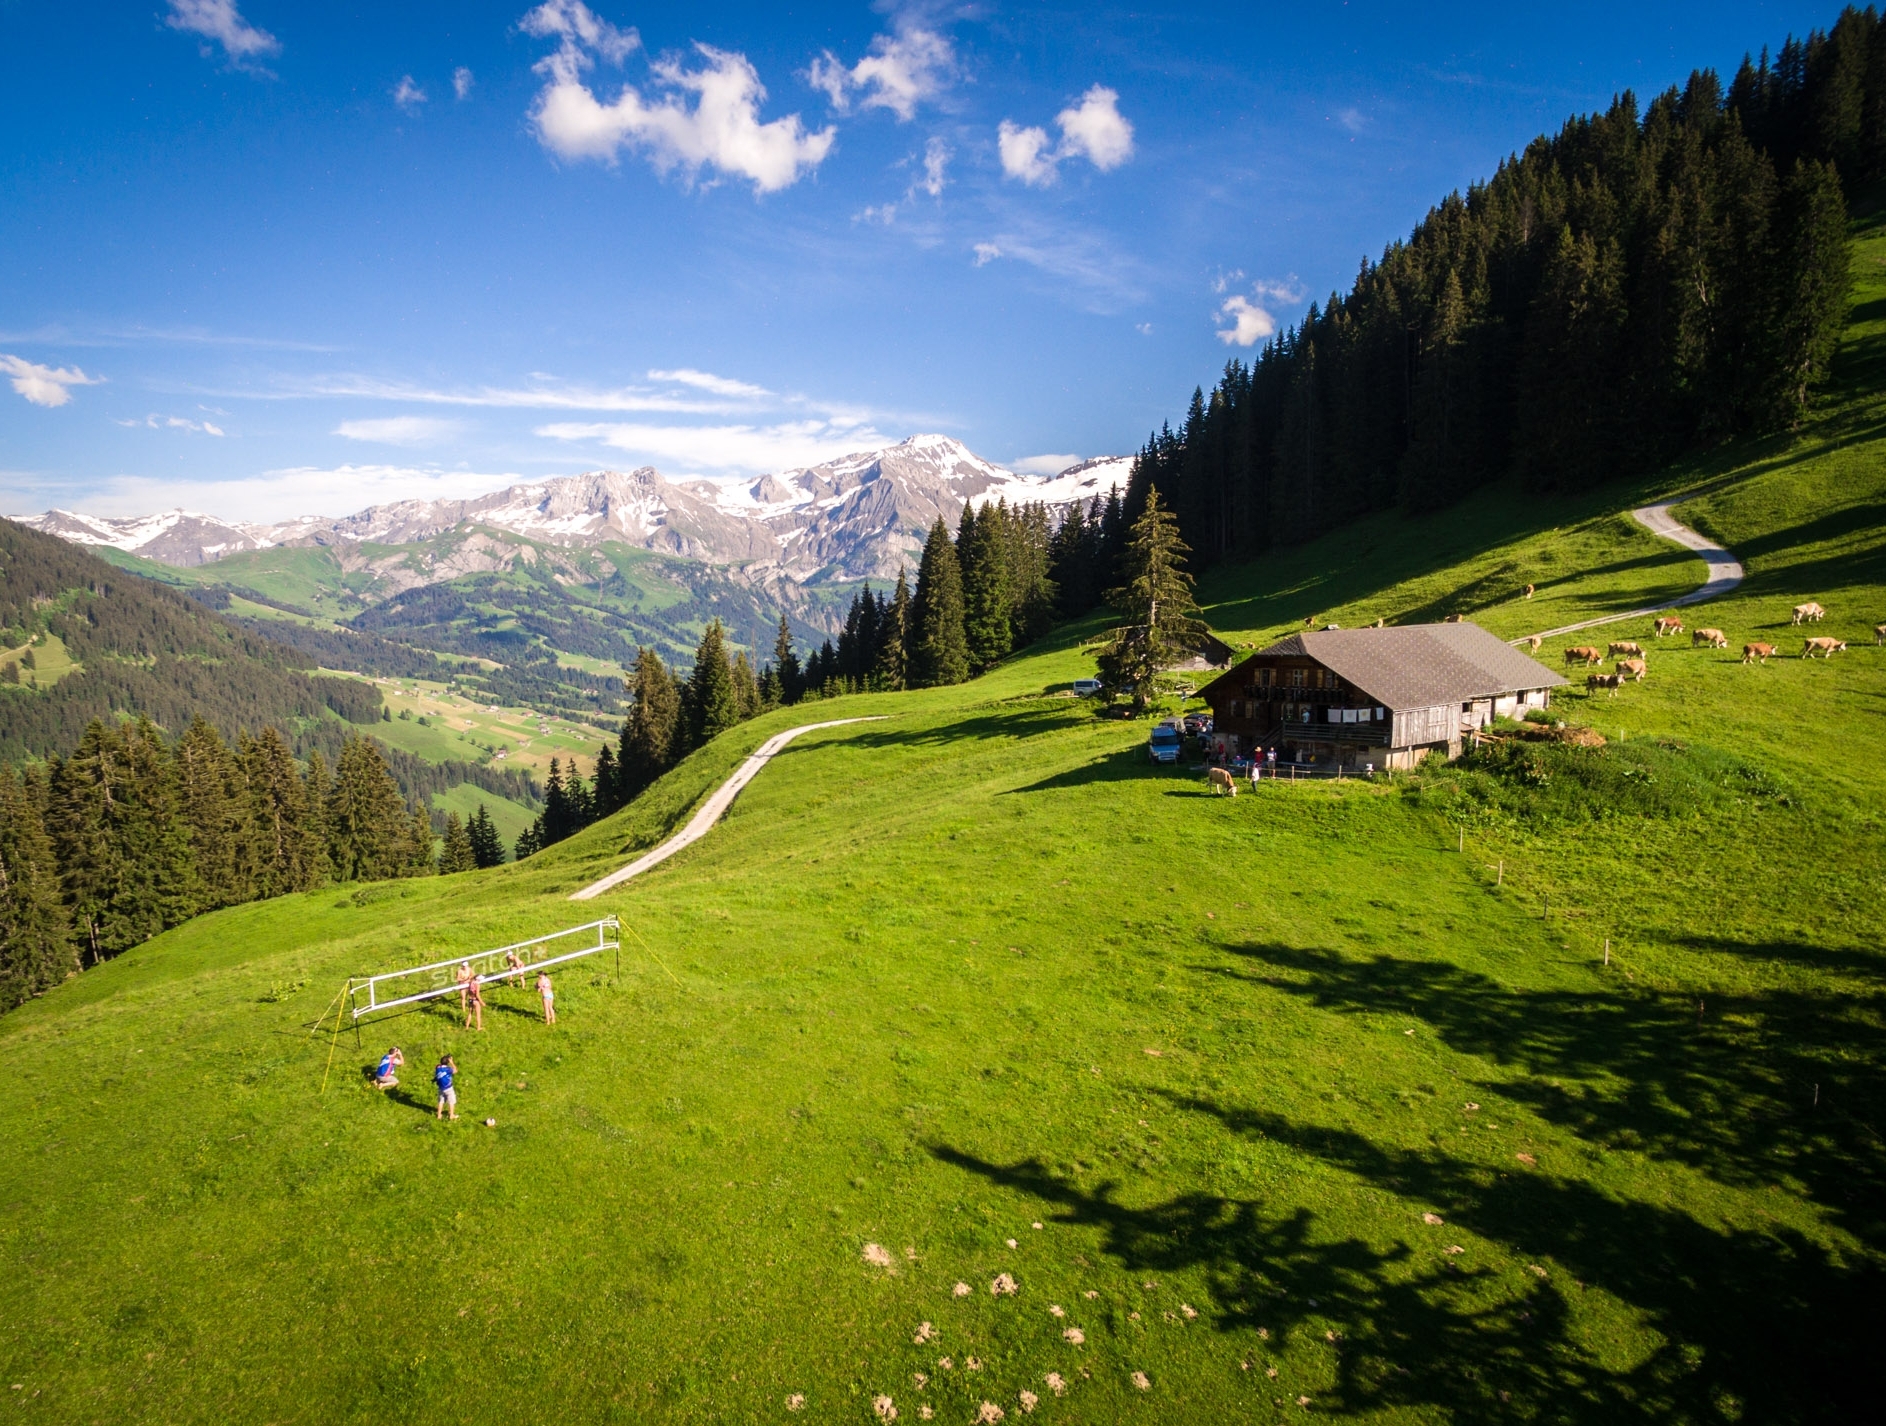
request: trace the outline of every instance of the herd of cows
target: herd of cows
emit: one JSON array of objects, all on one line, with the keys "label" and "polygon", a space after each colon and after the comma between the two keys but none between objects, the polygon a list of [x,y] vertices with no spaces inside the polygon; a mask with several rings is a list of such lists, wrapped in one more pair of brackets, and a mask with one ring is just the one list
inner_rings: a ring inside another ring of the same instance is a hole
[{"label": "herd of cows", "polygon": [[[1595,646],[1568,647],[1563,653],[1566,665],[1585,666],[1600,665],[1610,658],[1617,658],[1615,672],[1589,674],[1586,685],[1591,691],[1608,690],[1614,694],[1628,681],[1642,681],[1648,672],[1644,647],[1634,641],[1612,641],[1603,653]],[[1801,658],[1829,658],[1848,647],[1845,640],[1819,636],[1806,638]],[[1741,664],[1763,664],[1780,653],[1777,644],[1753,641],[1743,644]],[[1692,647],[1728,648],[1729,640],[1723,629],[1699,628],[1692,632]],[[1823,620],[1827,611],[1818,603],[1812,601],[1793,607],[1791,623],[1796,626]],[[1660,638],[1682,634],[1686,625],[1676,616],[1658,616],[1653,623],[1653,637]],[[1875,645],[1886,645],[1886,623],[1875,627]],[[1535,654],[1544,641],[1541,635],[1527,640]]]}]

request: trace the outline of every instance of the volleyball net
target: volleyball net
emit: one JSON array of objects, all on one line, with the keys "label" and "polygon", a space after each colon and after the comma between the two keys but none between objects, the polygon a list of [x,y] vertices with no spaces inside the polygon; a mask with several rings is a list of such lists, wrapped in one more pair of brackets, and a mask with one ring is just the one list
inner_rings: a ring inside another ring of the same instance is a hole
[{"label": "volleyball net", "polygon": [[351,979],[345,993],[354,1024],[374,1013],[415,1005],[461,992],[461,968],[469,966],[470,978],[486,984],[521,978],[527,981],[544,968],[619,949],[619,921],[612,916],[590,923],[467,956],[458,956],[429,964]]}]

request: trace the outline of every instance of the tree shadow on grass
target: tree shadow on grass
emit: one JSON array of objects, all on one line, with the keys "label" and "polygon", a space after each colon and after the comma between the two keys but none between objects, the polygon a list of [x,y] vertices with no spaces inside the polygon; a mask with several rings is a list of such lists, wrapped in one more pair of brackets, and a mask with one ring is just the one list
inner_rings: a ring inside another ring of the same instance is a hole
[{"label": "tree shadow on grass", "polygon": [[1143,747],[1136,746],[1110,753],[1073,768],[1066,769],[1023,786],[1009,789],[1003,796],[1050,791],[1095,784],[1183,776],[1170,769],[1163,769],[1150,763]]},{"label": "tree shadow on grass", "polygon": [[1410,1015],[1425,1021],[1451,1050],[1526,1071],[1526,1077],[1487,1083],[1480,1093],[1499,1095],[1592,1144],[1686,1164],[1720,1182],[1747,1190],[1782,1185],[1822,1206],[1830,1219],[1878,1252],[1886,1246],[1886,1147],[1871,1123],[1886,1093],[1886,996],[1775,991],[1705,995],[1701,1025],[1694,997],[1628,989],[1513,991],[1485,976],[1447,963],[1382,955],[1356,960],[1334,951],[1246,944],[1226,949],[1284,974],[1254,974],[1223,966],[1200,966],[1206,973],[1250,980],[1336,1013]]},{"label": "tree shadow on grass", "polygon": [[[1072,700],[1058,700],[1047,708],[1032,700],[1006,710],[988,706],[970,710],[946,722],[916,729],[908,726],[861,725],[841,738],[845,747],[883,748],[906,747],[932,748],[969,740],[999,740],[1014,741],[1051,734],[1092,716]],[[831,744],[791,744],[776,756],[784,758],[818,752]]]}]

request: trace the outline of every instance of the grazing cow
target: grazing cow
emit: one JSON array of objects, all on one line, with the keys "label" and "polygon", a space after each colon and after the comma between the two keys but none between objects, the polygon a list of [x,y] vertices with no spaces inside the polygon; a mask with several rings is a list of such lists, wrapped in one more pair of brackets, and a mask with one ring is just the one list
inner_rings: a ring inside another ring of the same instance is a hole
[{"label": "grazing cow", "polygon": [[1886,645],[1886,624],[1876,626],[1875,632],[1875,642],[1876,646]]},{"label": "grazing cow", "polygon": [[1808,658],[1818,654],[1824,658],[1831,658],[1833,653],[1845,650],[1847,642],[1829,637],[1813,637],[1806,640],[1802,658]]},{"label": "grazing cow", "polygon": [[1528,600],[1534,597],[1535,590],[1535,586],[1529,583],[1525,587],[1523,597]]},{"label": "grazing cow", "polygon": [[1673,616],[1657,617],[1654,623],[1653,634],[1657,637],[1676,634],[1683,631],[1684,625],[1681,619]]},{"label": "grazing cow", "polygon": [[1615,656],[1621,654],[1631,656],[1641,656],[1645,653],[1640,645],[1633,641],[1614,641],[1609,644],[1608,656]]},{"label": "grazing cow", "polygon": [[1527,642],[1531,652],[1536,653],[1541,649],[1544,641],[1544,635],[1533,635],[1528,638]]},{"label": "grazing cow", "polygon": [[1643,657],[1618,660],[1617,671],[1620,676],[1627,676],[1638,682],[1644,681],[1647,671],[1647,662]]},{"label": "grazing cow", "polygon": [[1303,620],[1305,627],[1312,627],[1317,621],[1318,616],[1312,614]]},{"label": "grazing cow", "polygon": [[1792,608],[1792,624],[1797,625],[1807,621],[1818,622],[1824,618],[1825,612],[1824,608],[1816,602],[1811,601]]},{"label": "grazing cow", "polygon": [[1606,674],[1594,673],[1588,675],[1587,684],[1589,690],[1594,692],[1599,689],[1609,689],[1614,697],[1624,682],[1624,675],[1617,673]]},{"label": "grazing cow", "polygon": [[1215,796],[1221,788],[1235,798],[1238,791],[1235,779],[1227,769],[1213,767],[1208,774],[1208,783]]},{"label": "grazing cow", "polygon": [[1722,630],[1714,628],[1702,628],[1692,632],[1692,647],[1703,646],[1725,648],[1729,645],[1726,635]]},{"label": "grazing cow", "polygon": [[1741,663],[1745,665],[1758,662],[1764,665],[1769,657],[1773,656],[1779,651],[1775,645],[1761,642],[1751,642],[1744,645]]},{"label": "grazing cow", "polygon": [[1451,614],[1444,617],[1444,623],[1455,624],[1463,622],[1463,616],[1460,614]]},{"label": "grazing cow", "polygon": [[1603,662],[1604,657],[1595,646],[1579,646],[1566,649],[1563,656],[1567,664],[1597,665]]}]

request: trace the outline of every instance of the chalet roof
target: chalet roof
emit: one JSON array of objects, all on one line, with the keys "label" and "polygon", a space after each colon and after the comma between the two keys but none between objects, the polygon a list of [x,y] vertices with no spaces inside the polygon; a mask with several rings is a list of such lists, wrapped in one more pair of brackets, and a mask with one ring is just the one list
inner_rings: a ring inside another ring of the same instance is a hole
[{"label": "chalet roof", "polygon": [[[1566,684],[1567,679],[1474,624],[1462,623],[1315,631],[1294,634],[1246,659],[1309,656],[1391,711],[1425,707]],[[1223,677],[1238,682],[1235,669]]]}]

